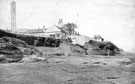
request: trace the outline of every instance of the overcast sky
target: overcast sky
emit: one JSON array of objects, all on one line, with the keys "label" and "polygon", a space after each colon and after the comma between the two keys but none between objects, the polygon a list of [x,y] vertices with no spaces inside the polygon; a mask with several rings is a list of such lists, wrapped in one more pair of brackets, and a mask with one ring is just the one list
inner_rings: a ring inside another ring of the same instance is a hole
[{"label": "overcast sky", "polygon": [[[72,22],[78,25],[78,30],[82,35],[86,35],[90,37],[92,37],[96,34],[100,34],[103,38],[112,42],[118,46],[118,47],[122,48],[127,51],[134,52],[135,52],[135,0],[16,0],[17,5],[17,28],[38,28],[38,24],[41,28],[44,24],[47,27],[57,24],[59,18],[63,19],[63,23]],[[11,21],[10,12],[10,2],[13,0],[0,0],[0,28],[3,29],[9,28],[10,30],[10,19]]]}]

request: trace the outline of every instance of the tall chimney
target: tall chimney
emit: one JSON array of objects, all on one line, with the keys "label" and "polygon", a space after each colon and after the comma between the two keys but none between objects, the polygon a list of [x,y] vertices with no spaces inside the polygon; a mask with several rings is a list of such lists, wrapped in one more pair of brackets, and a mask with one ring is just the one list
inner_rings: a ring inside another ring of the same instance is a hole
[{"label": "tall chimney", "polygon": [[61,27],[63,26],[63,22],[62,19],[59,19],[58,26]]},{"label": "tall chimney", "polygon": [[11,3],[11,30],[13,33],[16,29],[16,2],[13,0]]}]

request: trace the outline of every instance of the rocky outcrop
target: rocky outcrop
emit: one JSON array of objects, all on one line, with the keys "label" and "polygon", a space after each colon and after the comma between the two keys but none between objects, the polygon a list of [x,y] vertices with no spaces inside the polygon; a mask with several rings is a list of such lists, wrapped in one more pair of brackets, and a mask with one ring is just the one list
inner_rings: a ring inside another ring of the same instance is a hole
[{"label": "rocky outcrop", "polygon": [[84,45],[84,46],[86,49],[86,53],[89,55],[111,55],[120,54],[120,50],[117,46],[110,42],[100,42],[92,40],[89,41],[89,42]]},{"label": "rocky outcrop", "polygon": [[16,62],[20,61],[23,57],[23,54],[20,49],[15,46],[11,45],[6,45],[6,47],[0,48],[0,54],[1,58],[0,56],[0,62]]},{"label": "rocky outcrop", "polygon": [[9,62],[7,63],[12,62],[20,62],[23,58],[27,56],[28,58],[30,55],[34,55],[38,57],[39,55],[40,57],[42,53],[40,52],[33,46],[28,45],[27,43],[19,39],[10,37],[4,37],[0,38],[0,62]]}]

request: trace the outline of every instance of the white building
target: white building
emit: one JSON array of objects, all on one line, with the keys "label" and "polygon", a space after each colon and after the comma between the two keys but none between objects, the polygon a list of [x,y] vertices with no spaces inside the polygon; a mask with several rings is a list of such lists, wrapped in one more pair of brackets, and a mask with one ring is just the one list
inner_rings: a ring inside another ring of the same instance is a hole
[{"label": "white building", "polygon": [[36,36],[41,37],[51,37],[57,39],[61,39],[66,37],[66,32],[57,26],[55,25],[53,26],[52,26],[48,28],[38,29],[34,29],[28,30],[25,32],[23,33],[26,35]]},{"label": "white building", "polygon": [[94,39],[87,36],[81,35],[80,36],[76,35],[70,35],[72,36],[68,36],[68,38],[71,38],[72,42],[72,44],[76,44],[83,45],[87,42],[89,42],[89,41]]}]

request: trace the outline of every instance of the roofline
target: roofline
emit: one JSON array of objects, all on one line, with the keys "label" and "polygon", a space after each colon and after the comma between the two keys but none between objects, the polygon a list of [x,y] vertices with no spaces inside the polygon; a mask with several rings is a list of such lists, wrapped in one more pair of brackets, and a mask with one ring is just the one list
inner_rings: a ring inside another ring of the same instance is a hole
[{"label": "roofline", "polygon": [[56,25],[55,26],[61,30],[61,32],[67,33],[68,35],[68,32],[62,30],[62,28]]}]

